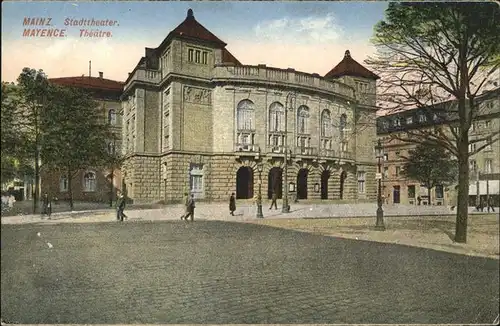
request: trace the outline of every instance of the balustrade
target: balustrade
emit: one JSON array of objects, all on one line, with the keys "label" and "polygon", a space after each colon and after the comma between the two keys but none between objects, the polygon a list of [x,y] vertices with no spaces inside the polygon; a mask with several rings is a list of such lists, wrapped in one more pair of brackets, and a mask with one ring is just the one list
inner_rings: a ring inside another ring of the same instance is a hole
[{"label": "balustrade", "polygon": [[238,143],[236,143],[235,146],[235,151],[238,152],[252,152],[254,153],[259,152],[260,149],[258,145],[256,144]]},{"label": "balustrade", "polygon": [[316,74],[309,74],[301,72],[297,72],[292,69],[286,69],[270,68],[263,65],[257,66],[216,66],[214,70],[213,77],[215,79],[226,79],[231,78],[250,79],[255,80],[283,82],[311,87],[311,86],[346,96],[352,98],[354,97],[354,90],[349,86],[339,82],[326,80]]},{"label": "balustrade", "polygon": [[317,152],[316,148],[312,147],[296,147],[295,150],[295,154],[297,155],[312,156],[316,156],[318,152]]}]

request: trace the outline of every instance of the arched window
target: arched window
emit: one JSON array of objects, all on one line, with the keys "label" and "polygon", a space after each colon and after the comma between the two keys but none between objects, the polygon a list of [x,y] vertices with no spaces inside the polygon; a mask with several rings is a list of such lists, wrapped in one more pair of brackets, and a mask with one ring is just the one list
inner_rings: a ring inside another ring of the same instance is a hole
[{"label": "arched window", "polygon": [[331,120],[330,111],[328,110],[323,110],[322,114],[321,115],[321,136],[324,137],[331,137]]},{"label": "arched window", "polygon": [[310,116],[309,112],[309,108],[306,106],[300,106],[297,111],[297,133],[300,134],[309,134],[309,116]]},{"label": "arched window", "polygon": [[61,175],[60,178],[60,192],[67,192],[69,187],[68,180],[67,176],[65,175]]},{"label": "arched window", "polygon": [[108,123],[112,125],[115,125],[117,123],[117,119],[116,112],[114,109],[110,109],[108,112]]},{"label": "arched window", "polygon": [[269,110],[269,131],[272,132],[284,132],[284,123],[285,125],[284,116],[284,108],[282,104],[278,102],[275,102],[270,105]]},{"label": "arched window", "polygon": [[251,101],[246,99],[241,101],[240,101],[237,107],[237,126],[238,130],[255,130],[254,123],[254,103]]},{"label": "arched window", "polygon": [[347,118],[346,114],[342,114],[340,117],[340,122],[339,129],[340,127],[340,132],[344,132],[347,126]]},{"label": "arched window", "polygon": [[96,191],[96,176],[95,172],[89,171],[84,174],[83,183],[83,187],[85,192],[92,192]]}]

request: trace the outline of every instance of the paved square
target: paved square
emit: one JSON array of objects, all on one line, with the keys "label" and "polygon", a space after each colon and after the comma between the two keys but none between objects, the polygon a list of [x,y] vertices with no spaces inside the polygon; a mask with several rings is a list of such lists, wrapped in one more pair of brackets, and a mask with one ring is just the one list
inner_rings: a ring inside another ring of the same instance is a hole
[{"label": "paved square", "polygon": [[2,225],[1,244],[1,292],[2,318],[8,322],[25,323],[329,323],[491,323],[498,314],[499,261],[403,246],[334,238],[251,224],[215,221],[200,221],[192,223],[177,221],[41,225]]}]

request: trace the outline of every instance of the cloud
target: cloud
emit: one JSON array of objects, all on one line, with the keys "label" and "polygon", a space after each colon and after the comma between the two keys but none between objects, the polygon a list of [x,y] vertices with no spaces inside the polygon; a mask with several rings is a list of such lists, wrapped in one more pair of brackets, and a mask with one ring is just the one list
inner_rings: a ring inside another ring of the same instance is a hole
[{"label": "cloud", "polygon": [[292,41],[296,43],[298,42],[307,44],[314,43],[327,43],[336,41],[342,38],[344,33],[341,27],[337,24],[333,15],[329,14],[322,16],[313,16],[301,18],[293,18],[285,17],[280,19],[265,21],[256,25],[254,29],[255,34],[259,40],[286,43]]},{"label": "cloud", "polygon": [[143,41],[134,42],[130,41],[120,41],[109,39],[92,40],[69,37],[61,40],[45,39],[26,39],[2,42],[2,81],[15,81],[24,67],[29,67],[37,69],[42,69],[51,77],[88,75],[88,63],[92,60],[92,75],[97,76],[99,71],[105,72],[103,77],[123,81],[144,54],[144,48],[150,45]]}]

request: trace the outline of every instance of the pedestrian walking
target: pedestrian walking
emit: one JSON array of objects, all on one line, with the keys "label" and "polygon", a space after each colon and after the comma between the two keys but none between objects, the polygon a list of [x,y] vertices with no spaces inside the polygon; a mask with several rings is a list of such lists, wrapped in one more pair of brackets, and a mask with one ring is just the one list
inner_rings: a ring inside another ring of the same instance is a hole
[{"label": "pedestrian walking", "polygon": [[272,198],[271,198],[272,200],[271,205],[269,209],[270,211],[274,205],[276,211],[277,209],[277,195],[274,191],[272,194]]},{"label": "pedestrian walking", "polygon": [[495,212],[494,206],[493,199],[492,197],[489,197],[487,201],[487,209],[489,213],[491,208],[492,213],[493,212]]},{"label": "pedestrian walking", "polygon": [[49,220],[51,217],[51,209],[52,211],[51,203],[50,199],[47,193],[45,193],[42,199],[42,217],[43,219],[43,215],[47,215]]},{"label": "pedestrian walking", "polygon": [[418,205],[421,205],[421,202],[422,200],[420,196],[417,197]]},{"label": "pedestrian walking", "polygon": [[189,203],[189,197],[188,193],[184,193],[184,212],[181,216],[180,219],[183,220],[187,220],[187,217],[189,213],[188,205]]},{"label": "pedestrian walking", "polygon": [[116,204],[117,208],[117,219],[118,221],[122,221],[127,217],[124,212],[125,206],[126,206],[126,202],[125,198],[123,194],[119,194],[121,195],[119,196]]},{"label": "pedestrian walking", "polygon": [[195,220],[194,219],[195,203],[194,197],[194,193],[193,195],[192,193],[188,201],[187,206],[188,213],[184,216],[185,220],[187,220],[189,216],[191,221]]},{"label": "pedestrian walking", "polygon": [[234,212],[236,209],[236,204],[235,195],[236,194],[232,193],[229,200],[229,205],[230,215],[233,216],[234,216]]}]

